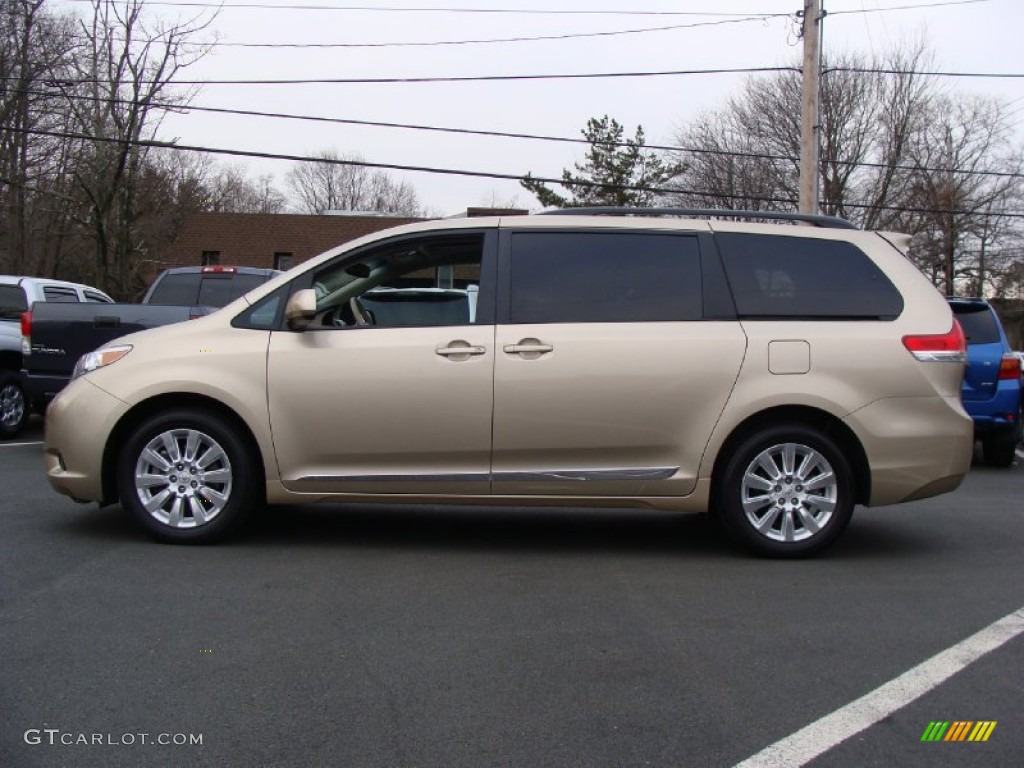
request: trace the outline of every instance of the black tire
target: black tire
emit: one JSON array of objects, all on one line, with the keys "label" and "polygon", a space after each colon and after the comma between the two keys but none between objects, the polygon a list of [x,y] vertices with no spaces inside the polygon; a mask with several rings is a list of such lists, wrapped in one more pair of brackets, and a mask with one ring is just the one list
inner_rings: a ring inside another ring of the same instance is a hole
[{"label": "black tire", "polygon": [[[741,442],[729,457],[717,482],[715,496],[719,518],[729,536],[742,546],[762,556],[775,557],[802,557],[817,553],[833,543],[843,532],[851,519],[855,497],[853,477],[849,462],[836,443],[813,427],[779,425],[762,429]],[[782,466],[788,458],[790,466]]]},{"label": "black tire", "polygon": [[982,446],[985,463],[989,466],[1003,468],[1010,467],[1014,462],[1018,440],[1016,428],[1013,432],[1002,434],[988,435],[982,441]]},{"label": "black tire", "polygon": [[[182,408],[160,413],[144,421],[128,438],[118,458],[117,483],[121,504],[158,540],[170,543],[209,543],[221,540],[235,529],[262,500],[257,460],[237,428],[219,415],[205,410]],[[149,479],[137,483],[137,477]]]},{"label": "black tire", "polygon": [[23,430],[31,414],[31,410],[28,403],[22,378],[19,373],[9,372],[2,372],[0,376],[0,439],[10,439],[19,435]]}]

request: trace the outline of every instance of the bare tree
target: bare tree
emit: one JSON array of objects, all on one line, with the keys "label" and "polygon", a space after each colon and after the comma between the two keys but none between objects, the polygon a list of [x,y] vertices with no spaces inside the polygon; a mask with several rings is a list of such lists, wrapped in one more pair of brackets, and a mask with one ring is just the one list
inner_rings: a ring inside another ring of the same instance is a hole
[{"label": "bare tree", "polygon": [[249,177],[244,167],[240,165],[225,165],[214,172],[206,184],[206,192],[203,202],[203,210],[214,212],[237,213],[280,213],[284,211],[286,204],[285,198],[275,187],[271,176],[266,175],[253,179]]},{"label": "bare tree", "polygon": [[333,150],[323,150],[316,155],[323,161],[298,163],[291,168],[287,175],[287,182],[297,199],[297,208],[302,212],[316,214],[331,210],[368,211],[414,216],[420,215],[422,209],[415,191],[407,182],[395,180],[382,171],[373,172],[364,165],[359,155],[342,155]]},{"label": "bare tree", "polygon": [[56,17],[46,11],[43,0],[12,0],[0,7],[0,180],[0,266],[7,271],[21,273],[37,269],[41,258],[41,231],[46,232],[47,211],[33,209],[40,199],[39,190],[48,186],[62,154],[59,139],[34,135],[35,131],[55,131],[61,128],[59,113],[45,85],[69,63],[71,49],[70,26],[66,19]]},{"label": "bare tree", "polygon": [[137,235],[137,193],[147,154],[141,140],[152,138],[163,113],[157,103],[185,105],[192,94],[174,89],[174,80],[180,71],[204,55],[188,45],[190,39],[208,26],[212,17],[198,17],[184,23],[150,25],[144,17],[144,0],[92,0],[91,17],[80,24],[86,41],[77,52],[77,83],[66,91],[68,109],[78,133],[84,136],[82,151],[75,178],[88,203],[86,223],[94,240],[93,282],[113,294],[125,297],[136,293],[141,275],[135,258],[141,253]]},{"label": "bare tree", "polygon": [[[821,96],[821,125],[820,200],[823,213],[845,217],[872,229],[892,223],[904,200],[910,174],[898,170],[907,158],[909,136],[918,129],[932,97],[934,84],[915,73],[930,59],[924,44],[918,43],[876,59],[853,54],[832,56],[826,63]],[[756,210],[794,210],[799,194],[801,76],[799,72],[791,71],[747,80],[740,94],[730,99],[724,108],[703,115],[676,135],[680,145],[697,151],[686,154],[686,168],[676,181],[684,191],[671,197],[674,202],[688,205]],[[867,70],[891,70],[907,74],[885,75]]]},{"label": "bare tree", "polygon": [[[1020,258],[1021,220],[1007,215],[1021,211],[1021,155],[1013,143],[1004,106],[985,98],[941,91],[933,78],[916,73],[932,69],[932,57],[923,42],[916,42],[876,58],[842,54],[827,62],[822,86],[821,115],[820,205],[824,213],[845,217],[866,228],[900,230],[915,235],[910,254],[922,270],[949,294],[958,289],[981,294],[998,285],[1001,274],[1011,275],[1014,260]],[[682,191],[669,197],[672,203],[691,206],[760,210],[794,210],[798,199],[800,78],[794,71],[747,81],[741,92],[722,109],[703,115],[676,136],[680,144],[694,151],[686,153],[686,167],[676,181]]]},{"label": "bare tree", "polygon": [[[913,137],[910,151],[915,167],[912,178],[912,199],[919,221],[914,255],[922,269],[940,267],[944,291],[949,295],[961,291],[982,296],[993,283],[993,277],[1019,259],[1020,229],[1016,219],[1000,214],[1021,213],[1022,184],[1019,174],[1024,170],[1020,151],[1012,144],[1012,129],[1004,105],[990,98],[958,95],[936,99],[927,121]],[[1000,175],[989,173],[998,168]]]}]

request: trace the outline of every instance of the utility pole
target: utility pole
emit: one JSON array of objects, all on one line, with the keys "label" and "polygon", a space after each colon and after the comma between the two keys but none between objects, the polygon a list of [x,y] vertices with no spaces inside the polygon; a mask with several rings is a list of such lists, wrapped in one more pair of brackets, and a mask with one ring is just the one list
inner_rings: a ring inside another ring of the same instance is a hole
[{"label": "utility pole", "polygon": [[823,16],[820,0],[805,0],[802,15],[802,32],[803,42],[801,146],[799,197],[799,213],[818,214],[819,144],[819,83],[821,23]]}]

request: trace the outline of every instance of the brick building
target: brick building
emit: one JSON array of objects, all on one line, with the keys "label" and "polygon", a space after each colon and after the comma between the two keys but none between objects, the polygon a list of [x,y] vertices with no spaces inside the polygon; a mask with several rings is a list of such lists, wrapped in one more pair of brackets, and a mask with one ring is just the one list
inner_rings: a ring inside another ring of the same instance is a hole
[{"label": "brick building", "polygon": [[203,213],[192,216],[185,221],[176,239],[167,249],[160,260],[159,268],[213,264],[287,269],[327,250],[370,233],[422,219],[368,214],[321,215]]}]

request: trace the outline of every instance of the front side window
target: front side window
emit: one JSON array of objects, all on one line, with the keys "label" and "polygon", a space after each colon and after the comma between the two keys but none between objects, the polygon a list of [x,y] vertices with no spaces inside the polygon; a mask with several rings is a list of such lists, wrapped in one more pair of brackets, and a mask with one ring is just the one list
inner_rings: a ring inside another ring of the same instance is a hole
[{"label": "front side window", "polygon": [[903,310],[902,296],[877,265],[861,250],[849,242],[814,238],[738,233],[722,233],[715,236],[735,299],[738,314],[743,318],[838,319],[889,319],[897,317]]},{"label": "front side window", "polygon": [[488,321],[480,312],[480,289],[483,273],[485,235],[476,233],[460,234],[401,241],[367,251],[354,260],[348,259],[334,264],[314,276],[312,287],[317,293],[317,320],[312,327],[362,327],[391,328],[470,325]]},{"label": "front side window", "polygon": [[697,238],[689,235],[617,232],[516,232],[511,237],[509,320],[513,323],[634,322],[698,320],[702,317],[700,253]]}]

